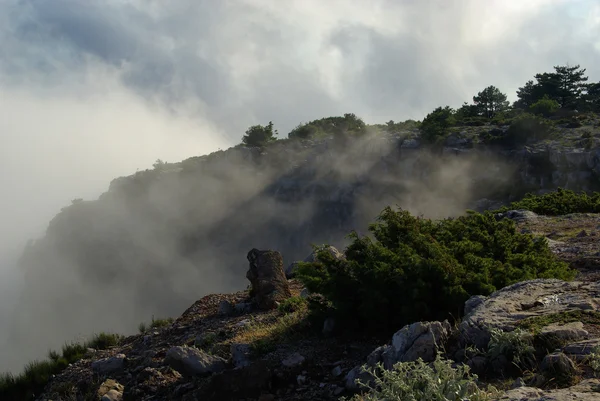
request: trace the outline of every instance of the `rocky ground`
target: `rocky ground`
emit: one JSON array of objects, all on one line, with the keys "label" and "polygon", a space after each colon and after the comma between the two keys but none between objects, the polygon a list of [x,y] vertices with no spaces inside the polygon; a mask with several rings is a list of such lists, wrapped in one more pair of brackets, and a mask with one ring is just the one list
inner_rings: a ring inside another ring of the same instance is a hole
[{"label": "rocky ground", "polygon": [[[439,354],[470,366],[483,382],[492,384],[502,391],[496,398],[509,401],[524,400],[600,400],[600,381],[590,366],[589,355],[592,349],[600,344],[600,248],[597,240],[600,235],[600,215],[538,216],[529,212],[512,212],[505,216],[516,220],[519,229],[548,237],[556,254],[580,271],[576,281],[534,280],[507,287],[487,297],[475,296],[466,302],[464,319],[454,327],[447,322],[417,322],[398,331],[390,341],[374,338],[354,338],[351,333],[335,333],[334,321],[326,321],[324,326],[315,327],[305,322],[306,310],[301,307],[284,310],[280,307],[288,296],[307,297],[300,283],[293,279],[287,280],[278,253],[251,251],[248,277],[256,290],[205,296],[194,304],[170,325],[126,338],[120,345],[104,351],[89,350],[88,355],[51,380],[39,400],[274,400],[336,400],[357,390],[355,378],[370,379],[361,369],[361,365],[381,363],[388,369],[396,362],[412,361],[419,357],[429,362]],[[492,354],[486,348],[497,329],[529,336],[534,347],[525,364],[519,367],[504,354]]]}]

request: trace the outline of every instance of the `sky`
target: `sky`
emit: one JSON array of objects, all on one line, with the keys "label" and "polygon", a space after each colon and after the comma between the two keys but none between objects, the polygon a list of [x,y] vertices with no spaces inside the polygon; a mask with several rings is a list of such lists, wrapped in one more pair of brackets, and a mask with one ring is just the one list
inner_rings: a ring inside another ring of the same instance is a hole
[{"label": "sky", "polygon": [[374,0],[369,2],[349,0],[180,0],[173,2],[150,0],[0,0],[0,284],[0,292],[18,292],[18,275],[13,264],[26,240],[42,235],[50,219],[74,198],[96,199],[114,178],[149,168],[156,159],[176,161],[236,145],[247,127],[272,121],[283,136],[300,122],[351,112],[371,123],[421,118],[437,106],[459,106],[489,84],[497,86],[515,101],[515,91],[536,73],[551,70],[553,65],[579,64],[586,69],[591,81],[600,81],[600,3],[596,0]]}]

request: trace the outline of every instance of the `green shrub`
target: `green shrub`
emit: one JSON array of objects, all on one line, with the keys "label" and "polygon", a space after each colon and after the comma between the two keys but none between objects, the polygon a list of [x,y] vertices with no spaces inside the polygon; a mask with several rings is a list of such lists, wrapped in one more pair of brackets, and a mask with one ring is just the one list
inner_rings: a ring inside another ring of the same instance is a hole
[{"label": "green shrub", "polygon": [[454,115],[455,111],[448,106],[444,107],[438,107],[435,109],[424,118],[420,126],[422,140],[427,143],[432,144],[436,144],[448,134],[449,128],[455,124],[456,120]]},{"label": "green shrub", "polygon": [[551,99],[546,95],[544,97],[533,104],[528,108],[533,114],[540,115],[547,117],[551,116],[554,113],[560,108],[560,104],[555,100]]},{"label": "green shrub", "polygon": [[387,206],[369,229],[374,238],[360,237],[354,232],[350,234],[352,242],[346,250],[346,260],[337,260],[326,252],[319,252],[319,261],[314,263],[299,263],[298,277],[311,292],[322,294],[330,301],[339,320],[343,324],[373,329],[381,328],[394,330],[408,323],[421,320],[441,320],[462,314],[464,302],[473,294],[487,295],[499,288],[524,280],[539,277],[573,278],[574,274],[565,263],[558,261],[549,249],[546,241],[539,241],[529,234],[517,233],[514,222],[508,219],[497,220],[490,211],[483,214],[472,212],[459,218],[436,221],[412,216],[409,212],[402,210],[395,211]]},{"label": "green shrub", "polygon": [[508,206],[500,209],[496,212],[504,212],[508,210],[515,210],[519,209],[528,210],[541,215],[563,215],[573,213],[600,213],[600,193],[594,192],[591,196],[583,192],[579,193],[569,190],[558,188],[557,191],[552,192],[541,195],[527,194],[522,200],[512,203]]},{"label": "green shrub", "polygon": [[453,361],[442,359],[438,356],[431,365],[424,362],[419,358],[416,362],[397,363],[392,370],[385,370],[380,363],[376,368],[364,367],[365,371],[369,372],[374,377],[374,383],[370,384],[359,382],[362,387],[368,390],[366,394],[353,396],[352,401],[484,401],[491,400],[499,393],[494,387],[487,390],[480,389],[477,385],[477,376],[470,373],[469,367],[465,365],[452,366]]},{"label": "green shrub", "polygon": [[514,366],[522,370],[534,368],[535,362],[535,349],[533,345],[533,334],[518,328],[512,331],[503,331],[499,329],[490,329],[491,338],[488,344],[487,356],[491,361],[502,355]]},{"label": "green shrub", "polygon": [[278,305],[278,310],[283,313],[289,313],[298,311],[306,308],[307,303],[306,299],[301,297],[297,296],[295,297],[291,297],[285,300]]},{"label": "green shrub", "polygon": [[8,373],[0,375],[0,399],[8,401],[21,401],[32,400],[41,393],[51,377],[61,372],[70,364],[74,363],[83,358],[88,348],[93,348],[102,350],[120,343],[123,337],[115,334],[101,333],[94,336],[92,340],[81,343],[73,343],[63,345],[61,354],[55,351],[48,352],[48,359],[44,361],[34,361],[27,364],[22,373],[16,376]]},{"label": "green shrub", "polygon": [[590,353],[586,359],[587,362],[596,377],[600,377],[600,346],[597,346],[593,348],[591,353]]},{"label": "green shrub", "polygon": [[537,141],[549,138],[553,132],[553,127],[551,121],[529,114],[522,114],[514,119],[510,125],[505,135],[500,140],[500,144],[508,147],[521,146],[533,141]]}]

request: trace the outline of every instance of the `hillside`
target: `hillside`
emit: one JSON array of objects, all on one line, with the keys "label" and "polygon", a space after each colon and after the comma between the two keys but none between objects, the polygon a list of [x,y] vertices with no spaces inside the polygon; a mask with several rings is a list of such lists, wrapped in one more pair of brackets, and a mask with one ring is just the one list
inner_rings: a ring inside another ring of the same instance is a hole
[{"label": "hillside", "polygon": [[[559,259],[581,268],[572,282],[550,279],[529,280],[506,287],[485,297],[478,295],[469,298],[463,307],[465,315],[460,322],[415,322],[396,332],[392,338],[348,330],[342,321],[312,317],[306,304],[313,296],[304,287],[302,280],[292,279],[283,283],[276,280],[277,274],[283,274],[283,261],[264,257],[273,253],[252,250],[248,255],[249,266],[247,276],[254,290],[204,296],[173,321],[156,322],[154,327],[140,327],[143,333],[124,338],[106,350],[88,348],[82,358],[52,379],[38,400],[98,399],[107,400],[335,400],[353,395],[359,388],[354,381],[357,377],[368,379],[359,369],[364,363],[375,368],[377,361],[389,366],[398,362],[409,363],[419,357],[428,362],[439,356],[467,364],[479,376],[478,387],[483,389],[490,385],[488,398],[467,398],[471,400],[541,400],[543,396],[553,400],[596,400],[600,382],[595,376],[600,374],[600,288],[598,278],[600,245],[597,241],[600,214],[573,214],[561,216],[545,216],[522,210],[504,212],[496,218],[514,221],[516,231],[560,238],[560,242],[551,241],[551,247]],[[280,297],[285,286],[290,294],[279,299],[275,308],[262,306],[260,295]],[[278,291],[262,293],[256,277],[272,280]],[[515,334],[495,337],[497,329]]]},{"label": "hillside", "polygon": [[[116,379],[125,386],[127,398],[152,397],[152,391],[186,399],[209,397],[241,397],[220,394],[230,378],[262,371],[264,376],[248,379],[276,389],[277,396],[284,400],[336,397],[351,391],[354,382],[341,386],[341,372],[359,374],[353,367],[369,355],[370,364],[414,361],[388,357],[399,350],[368,354],[398,331],[440,334],[448,347],[472,351],[470,343],[453,338],[464,333],[449,326],[467,318],[471,297],[493,303],[497,296],[531,286],[532,294],[569,285],[577,270],[582,309],[596,311],[595,286],[597,282],[596,214],[600,212],[600,183],[600,83],[589,83],[581,67],[554,67],[555,72],[539,74],[516,92],[518,99],[511,107],[501,90],[490,85],[459,108],[438,107],[421,120],[369,125],[353,113],[323,118],[298,125],[281,140],[273,124],[249,126],[239,146],[170,164],[158,159],[153,168],[115,179],[97,200],[75,199],[51,220],[44,236],[28,243],[18,264],[26,281],[10,326],[9,353],[3,362],[18,367],[64,345],[62,354],[51,353],[49,361],[29,364],[18,380],[6,375],[1,383],[33,399],[51,377],[63,371],[46,391],[53,392],[76,381],[76,392],[96,390],[95,366],[118,366]],[[237,340],[246,351],[249,346],[263,350],[256,362],[266,364],[266,370],[236,369]],[[282,268],[309,255],[313,246],[323,243],[344,251],[314,254],[306,263],[299,263],[296,282],[281,277]],[[278,362],[306,347],[307,370],[279,372]],[[177,358],[196,362],[217,368],[219,374],[198,381]],[[267,279],[256,279],[252,257],[259,250],[272,250]],[[580,337],[596,338],[595,314],[576,325]],[[537,351],[526,367],[543,369],[543,348],[517,337],[517,341]],[[314,336],[328,320],[349,337]],[[518,376],[492,357],[492,375],[484,382],[491,385],[507,368],[512,379]],[[265,306],[256,287],[277,288],[278,299]],[[494,332],[474,321],[485,347]],[[305,343],[294,336],[289,349],[284,348],[290,329],[310,339]],[[304,385],[308,377],[327,377],[319,389]],[[197,337],[204,332],[213,333],[208,350]],[[152,328],[168,327],[156,334],[137,324],[152,320]],[[148,388],[136,386],[147,379],[146,373],[159,381]],[[145,335],[126,337],[95,333],[135,333],[138,328]],[[581,308],[553,312],[581,315]],[[502,330],[508,328],[491,320],[490,327]],[[251,330],[236,324],[248,320]],[[266,392],[262,387],[252,389],[253,394]],[[323,367],[337,370],[333,378]],[[534,387],[548,384],[529,381]]]},{"label": "hillside", "polygon": [[[436,218],[461,214],[466,209],[486,209],[520,197],[526,192],[552,190],[560,187],[582,190],[597,190],[599,117],[591,112],[577,116],[578,127],[556,120],[551,137],[530,140],[526,146],[497,145],[489,136],[505,134],[513,125],[510,119],[500,125],[452,126],[440,147],[424,142],[413,123],[396,123],[391,131],[383,126],[366,126],[362,135],[327,134],[310,139],[279,140],[258,148],[241,146],[176,163],[156,163],[155,168],[113,180],[108,191],[94,201],[75,200],[50,222],[45,236],[29,244],[20,263],[26,274],[26,285],[19,306],[30,313],[16,315],[10,326],[13,332],[12,344],[25,344],[23,359],[32,359],[74,337],[106,330],[132,333],[139,322],[154,316],[175,316],[201,294],[245,288],[239,260],[252,247],[279,250],[287,263],[303,258],[313,244],[328,243],[341,248],[348,243],[345,237],[352,229],[363,232],[385,205],[399,205],[414,213]],[[46,326],[46,341],[41,341],[30,327]],[[56,310],[65,311],[61,316],[54,315]]]}]

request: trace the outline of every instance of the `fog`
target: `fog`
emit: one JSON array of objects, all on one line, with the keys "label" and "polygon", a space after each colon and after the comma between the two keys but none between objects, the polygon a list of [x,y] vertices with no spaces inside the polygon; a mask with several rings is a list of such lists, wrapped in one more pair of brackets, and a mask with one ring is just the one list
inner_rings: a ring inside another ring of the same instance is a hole
[{"label": "fog", "polygon": [[[25,272],[14,267],[26,241],[43,235],[51,219],[75,198],[93,200],[106,190],[112,179],[149,168],[157,158],[172,162],[237,145],[246,127],[272,120],[283,136],[299,122],[353,111],[369,123],[420,118],[435,107],[447,104],[456,107],[490,84],[496,85],[514,101],[514,92],[537,72],[549,71],[555,64],[581,64],[593,80],[599,80],[600,5],[591,0],[488,1],[380,1],[369,4],[358,1],[230,1],[181,1],[171,4],[154,1],[69,1],[4,0],[0,2],[0,314],[0,370],[20,370],[19,360],[36,356],[24,351],[25,344],[2,343],[11,329],[11,316],[35,309],[35,302],[23,304]],[[211,192],[202,193],[203,201],[216,206],[197,218],[208,226],[228,216],[235,207],[256,198],[280,172],[268,170],[258,181],[255,174],[228,174],[226,186],[220,171],[210,177]],[[199,272],[184,263],[169,277],[173,290],[186,300],[212,288],[231,289],[240,284],[214,274],[200,289],[191,287]],[[65,332],[52,327],[52,315],[39,326],[23,326],[33,333],[42,332],[39,349],[65,341],[59,336],[99,328],[93,322],[70,326]],[[412,206],[427,205],[431,194],[414,182],[402,181],[402,188],[413,188],[404,200]],[[439,172],[445,183],[465,176],[472,168],[470,162]],[[376,202],[364,197],[359,201],[366,218],[394,196],[381,196]],[[445,191],[471,194],[467,184],[438,186],[434,195],[443,200]],[[268,203],[254,213],[258,216],[291,214]],[[58,286],[44,289],[51,294],[63,283],[80,284],[76,276],[53,276]],[[204,257],[209,271],[225,249],[214,249]],[[314,217],[314,205],[307,201],[295,219]],[[168,203],[160,198],[165,188],[157,186],[152,201],[164,208]],[[458,211],[468,199],[459,199],[445,213]],[[147,234],[153,226],[135,225],[135,232]],[[112,307],[137,300],[119,298]],[[148,313],[131,311],[120,320]],[[360,168],[359,174],[369,173],[369,165]],[[248,240],[240,238],[237,243],[243,248]],[[435,203],[425,206],[429,210],[439,209]],[[258,240],[253,246],[270,246]],[[344,172],[352,163],[342,163]]]}]

